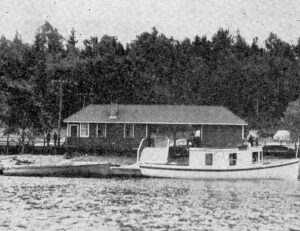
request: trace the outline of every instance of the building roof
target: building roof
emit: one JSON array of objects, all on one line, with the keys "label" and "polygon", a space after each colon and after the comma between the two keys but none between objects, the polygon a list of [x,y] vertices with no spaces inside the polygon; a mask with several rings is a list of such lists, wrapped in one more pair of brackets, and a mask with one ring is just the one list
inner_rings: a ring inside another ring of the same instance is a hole
[{"label": "building roof", "polygon": [[92,123],[123,123],[146,124],[202,124],[225,125],[247,125],[247,122],[237,116],[223,106],[207,106],[185,105],[110,105],[112,104],[104,105],[98,105],[92,104],[88,106],[70,116],[63,121],[66,123],[77,122],[81,123],[85,122]]}]

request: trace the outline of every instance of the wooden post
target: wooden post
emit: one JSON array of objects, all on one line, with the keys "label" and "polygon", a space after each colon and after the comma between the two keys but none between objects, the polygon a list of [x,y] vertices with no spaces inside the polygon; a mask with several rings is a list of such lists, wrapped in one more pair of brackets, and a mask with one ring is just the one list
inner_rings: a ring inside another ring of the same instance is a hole
[{"label": "wooden post", "polygon": [[[70,126],[68,122],[67,124],[67,128],[66,135],[67,137],[71,136],[69,134],[69,130]],[[97,123],[97,125],[98,125],[98,124]]]},{"label": "wooden post", "polygon": [[299,144],[299,137],[297,143],[296,157],[297,158],[298,158]]},{"label": "wooden post", "polygon": [[176,125],[174,125],[172,130],[174,131],[172,131],[173,135],[174,144],[173,145],[175,149],[176,145]]},{"label": "wooden post", "polygon": [[203,125],[201,125],[200,134],[201,141],[202,143],[203,135]]},{"label": "wooden post", "polygon": [[146,132],[145,137],[148,138],[148,124],[146,124]]},{"label": "wooden post", "polygon": [[244,139],[244,126],[242,124],[242,139],[244,142],[245,137]]},{"label": "wooden post", "polygon": [[95,133],[97,139],[99,137],[98,130],[99,127],[97,126],[99,126],[97,122],[96,125],[96,135]]}]

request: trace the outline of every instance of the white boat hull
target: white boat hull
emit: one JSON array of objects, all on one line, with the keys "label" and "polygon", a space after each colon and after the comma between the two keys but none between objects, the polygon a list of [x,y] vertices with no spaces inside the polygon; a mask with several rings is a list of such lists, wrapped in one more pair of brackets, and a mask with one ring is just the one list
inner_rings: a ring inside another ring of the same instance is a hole
[{"label": "white boat hull", "polygon": [[61,165],[50,165],[46,166],[40,165],[18,166],[3,169],[3,175],[12,176],[63,176],[67,177],[71,176],[88,177],[99,177],[106,176],[110,174],[110,163],[78,163],[73,163]]},{"label": "white boat hull", "polygon": [[144,176],[156,177],[165,178],[176,178],[199,179],[298,179],[299,161],[298,159],[294,159],[274,164],[264,164],[247,168],[242,168],[232,167],[224,169],[204,168],[194,168],[187,166],[172,165],[164,164],[151,164],[141,163],[140,166],[141,171]]}]

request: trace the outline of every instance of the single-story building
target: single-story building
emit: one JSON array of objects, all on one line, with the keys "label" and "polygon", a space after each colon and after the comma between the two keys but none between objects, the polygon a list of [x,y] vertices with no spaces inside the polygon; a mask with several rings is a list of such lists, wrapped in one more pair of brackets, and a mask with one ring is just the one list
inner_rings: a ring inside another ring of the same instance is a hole
[{"label": "single-story building", "polygon": [[84,147],[104,149],[125,150],[137,149],[142,138],[161,136],[169,137],[173,139],[189,139],[192,133],[201,136],[201,146],[206,147],[232,147],[242,144],[244,137],[244,128],[247,124],[244,120],[235,115],[223,106],[207,106],[185,105],[121,105],[117,104],[99,105],[92,104],[70,116],[63,121],[67,124],[67,144],[79,147]]}]

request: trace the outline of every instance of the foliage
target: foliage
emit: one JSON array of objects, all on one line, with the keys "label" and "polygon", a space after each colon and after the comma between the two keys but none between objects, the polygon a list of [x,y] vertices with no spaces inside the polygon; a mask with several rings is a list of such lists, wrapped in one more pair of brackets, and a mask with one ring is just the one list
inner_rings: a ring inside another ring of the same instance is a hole
[{"label": "foliage", "polygon": [[294,139],[295,140],[300,137],[300,98],[297,99],[297,100],[290,102],[285,112],[284,111],[284,116],[282,119],[281,124],[286,128],[291,131],[291,134]]},{"label": "foliage", "polygon": [[300,127],[296,118],[290,115],[291,102],[299,98],[300,76],[299,56],[300,38],[297,45],[293,46],[283,41],[275,34],[271,33],[265,42],[265,47],[258,47],[258,38],[254,38],[252,44],[248,44],[238,32],[234,36],[227,30],[219,29],[210,40],[205,36],[196,36],[193,40],[187,39],[179,41],[159,33],[156,28],[138,35],[135,40],[123,47],[116,37],[106,35],[101,38],[94,37],[84,40],[82,49],[77,48],[76,32],[73,28],[69,37],[66,41],[48,21],[37,30],[33,45],[24,44],[18,34],[12,42],[3,37],[0,40],[0,47],[1,121],[10,128],[29,129],[45,132],[57,126],[58,118],[58,108],[60,93],[60,85],[62,89],[63,106],[62,117],[66,117],[90,103],[100,103],[107,104],[113,102],[125,104],[183,104],[206,105],[223,105],[249,122],[251,128],[267,130],[273,130],[283,125],[280,119],[284,117],[288,121],[286,125],[292,129]]}]

